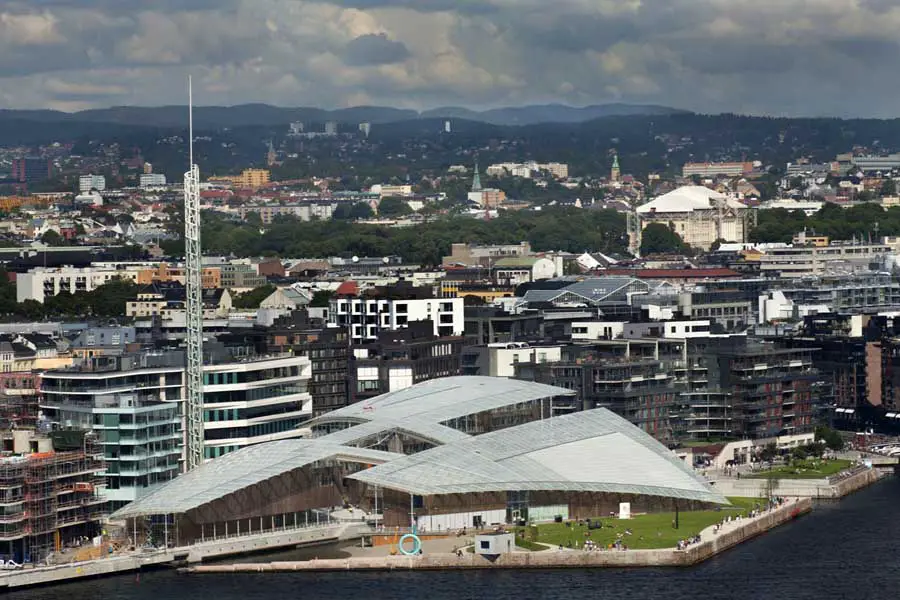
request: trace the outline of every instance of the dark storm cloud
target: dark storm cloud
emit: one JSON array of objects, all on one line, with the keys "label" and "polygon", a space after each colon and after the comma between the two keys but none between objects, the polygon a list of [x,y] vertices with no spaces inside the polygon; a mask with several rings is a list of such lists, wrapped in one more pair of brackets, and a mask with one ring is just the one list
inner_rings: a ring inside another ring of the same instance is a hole
[{"label": "dark storm cloud", "polygon": [[402,62],[410,56],[408,48],[401,42],[391,40],[384,34],[367,34],[354,39],[345,46],[343,56],[345,63],[352,66],[372,66]]},{"label": "dark storm cloud", "polygon": [[[0,101],[11,106],[51,105],[56,100],[68,102],[164,104],[179,100],[183,89],[170,83],[190,72],[210,103],[264,102],[331,107],[356,103],[405,104],[423,107],[450,102],[480,107],[553,101],[582,105],[615,101],[665,104],[707,112],[741,110],[779,114],[847,114],[893,116],[900,85],[894,75],[900,28],[900,0],[553,0],[173,0],[0,0]],[[104,86],[116,86],[132,95],[103,94]],[[865,89],[866,94],[846,95],[847,89]],[[65,90],[98,90],[96,94]]]}]

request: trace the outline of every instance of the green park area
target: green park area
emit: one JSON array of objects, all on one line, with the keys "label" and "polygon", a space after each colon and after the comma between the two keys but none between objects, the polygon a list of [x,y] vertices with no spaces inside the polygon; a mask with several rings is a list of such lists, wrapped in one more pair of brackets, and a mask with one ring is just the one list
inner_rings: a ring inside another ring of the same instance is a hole
[{"label": "green park area", "polygon": [[803,479],[824,479],[847,469],[852,465],[852,461],[841,459],[810,459],[798,460],[794,459],[788,464],[780,466],[774,468],[745,475],[749,478]]},{"label": "green park area", "polygon": [[744,515],[765,501],[757,498],[729,498],[732,506],[723,506],[720,510],[680,511],[678,517],[678,528],[674,528],[675,512],[634,515],[631,519],[624,520],[608,517],[590,520],[602,522],[602,527],[590,530],[585,522],[581,523],[574,521],[559,523],[548,523],[516,528],[517,539],[525,538],[516,545],[527,549],[536,550],[547,548],[539,544],[547,544],[554,547],[563,546],[582,547],[587,540],[592,540],[595,544],[605,547],[619,539],[630,549],[655,549],[676,547],[678,541],[698,534],[704,529],[719,522],[728,515]]}]

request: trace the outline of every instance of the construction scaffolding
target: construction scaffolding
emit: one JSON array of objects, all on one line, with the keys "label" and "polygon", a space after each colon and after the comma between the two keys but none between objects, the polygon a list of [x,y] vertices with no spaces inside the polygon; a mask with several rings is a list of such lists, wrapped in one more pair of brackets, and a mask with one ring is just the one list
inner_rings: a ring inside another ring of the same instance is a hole
[{"label": "construction scaffolding", "polygon": [[35,562],[43,560],[51,553],[99,533],[101,519],[106,515],[106,500],[97,492],[104,479],[99,475],[104,465],[101,449],[95,438],[89,434],[84,436],[83,449],[79,451],[44,452],[0,458],[0,556],[20,562]]}]

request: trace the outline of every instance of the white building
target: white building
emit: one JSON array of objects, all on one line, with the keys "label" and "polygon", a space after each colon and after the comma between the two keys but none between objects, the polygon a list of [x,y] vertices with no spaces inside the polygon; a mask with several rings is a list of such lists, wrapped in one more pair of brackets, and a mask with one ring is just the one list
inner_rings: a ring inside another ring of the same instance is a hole
[{"label": "white building", "polygon": [[627,339],[655,338],[680,339],[710,337],[711,320],[686,320],[684,321],[668,321],[644,323],[628,323],[624,325],[623,337]]},{"label": "white building", "polygon": [[749,210],[747,206],[714,190],[701,186],[684,186],[661,196],[637,208],[642,230],[651,223],[660,223],[672,228],[689,246],[708,251],[715,241],[721,239],[727,242],[745,242],[747,235],[746,217]]},{"label": "white building", "polygon": [[759,207],[761,210],[781,208],[791,211],[798,210],[803,212],[807,216],[812,216],[820,210],[824,206],[824,202],[820,201],[806,200],[797,200],[786,198],[784,199],[776,199],[761,203]]},{"label": "white building", "polygon": [[[480,375],[511,378],[515,376],[515,365],[522,363],[534,363],[557,362],[562,361],[561,346],[531,346],[527,343],[521,342],[511,342],[509,343],[494,343],[477,348],[478,355],[477,362]],[[475,349],[469,349],[466,353],[471,353]]]},{"label": "white building", "polygon": [[573,322],[571,328],[571,337],[573,341],[611,340],[623,337],[625,322],[586,321],[584,322]]},{"label": "white building", "polygon": [[141,188],[160,187],[167,185],[165,174],[155,173],[149,173],[147,174],[141,174],[139,180],[139,184]]},{"label": "white building", "polygon": [[133,281],[137,279],[139,268],[127,269],[108,267],[94,267],[76,268],[72,267],[46,268],[38,267],[26,273],[19,274],[16,279],[17,301],[34,300],[41,303],[48,297],[55,296],[62,292],[75,293],[80,291],[89,292],[115,279],[124,279]]},{"label": "white building", "polygon": [[106,181],[104,176],[98,175],[89,174],[79,176],[79,191],[82,193],[86,193],[93,189],[99,191],[104,191],[106,188]]},{"label": "white building", "polygon": [[386,330],[391,331],[406,327],[410,322],[428,320],[432,321],[435,335],[440,336],[462,335],[464,331],[464,298],[400,299],[339,297],[330,299],[329,320],[331,325],[349,327],[352,341],[356,343],[377,338],[378,333]]},{"label": "white building", "polygon": [[887,244],[873,243],[833,242],[826,246],[795,246],[771,249],[760,257],[760,268],[762,275],[769,277],[795,278],[828,274],[848,274],[868,270],[872,264],[879,261],[885,256],[893,252],[893,248]]},{"label": "white building", "polygon": [[208,460],[249,445],[306,435],[307,430],[299,426],[312,416],[312,399],[307,387],[312,374],[310,359],[305,356],[285,355],[252,359],[245,362],[205,365],[203,394],[204,410],[204,455]]}]

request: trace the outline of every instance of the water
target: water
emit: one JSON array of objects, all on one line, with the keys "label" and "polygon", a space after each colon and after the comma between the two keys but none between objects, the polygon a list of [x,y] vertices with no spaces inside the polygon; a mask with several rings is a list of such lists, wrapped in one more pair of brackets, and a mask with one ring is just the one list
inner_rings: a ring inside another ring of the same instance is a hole
[{"label": "water", "polygon": [[[818,505],[813,513],[736,548],[697,567],[686,569],[425,572],[296,574],[184,575],[165,571],[123,576],[5,594],[11,600],[259,600],[290,598],[341,600],[348,598],[414,600],[455,600],[469,598],[488,598],[492,600],[625,598],[629,600],[794,599],[891,599],[900,594],[900,569],[897,564],[897,549],[900,544],[900,478],[891,478],[840,502]],[[322,558],[329,554],[321,547],[314,552]],[[302,555],[282,554],[279,559]]]}]

